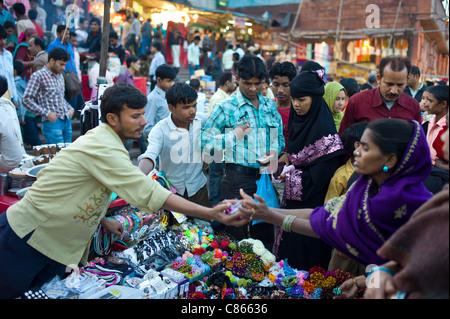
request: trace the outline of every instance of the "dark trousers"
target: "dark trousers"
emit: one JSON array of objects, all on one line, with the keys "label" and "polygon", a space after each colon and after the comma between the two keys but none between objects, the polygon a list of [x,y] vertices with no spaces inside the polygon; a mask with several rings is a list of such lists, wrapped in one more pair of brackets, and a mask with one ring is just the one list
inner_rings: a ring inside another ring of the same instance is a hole
[{"label": "dark trousers", "polygon": [[25,116],[24,121],[25,119],[25,124],[21,126],[22,128],[23,141],[28,144],[32,146],[40,145],[43,143],[42,142],[39,135],[39,127],[38,129],[37,123],[41,121],[41,117],[39,116],[37,117],[33,117]]},{"label": "dark trousers", "polygon": [[209,189],[209,201],[211,205],[212,206],[216,205],[222,200],[221,191],[221,183],[224,172],[223,164],[221,163],[211,162],[209,166],[209,179],[208,183]]},{"label": "dark trousers", "polygon": [[[225,167],[224,173],[221,184],[221,193],[223,199],[241,199],[240,192],[241,187],[246,194],[253,197],[257,190],[257,186],[256,182],[260,179],[260,174],[248,174]],[[249,224],[240,227],[228,226],[225,227],[225,231],[231,235],[237,240],[240,240],[248,238],[258,239],[262,241],[267,250],[272,251],[274,240],[274,226],[263,222],[253,225],[251,221]]]},{"label": "dark trousers", "polygon": [[65,274],[66,266],[59,263],[47,257],[27,244],[27,240],[31,237],[31,233],[21,239],[15,233],[11,228],[6,217],[6,212],[0,215],[0,299],[11,299],[19,297],[25,292],[32,288],[39,287],[53,278],[58,275],[62,278]]}]

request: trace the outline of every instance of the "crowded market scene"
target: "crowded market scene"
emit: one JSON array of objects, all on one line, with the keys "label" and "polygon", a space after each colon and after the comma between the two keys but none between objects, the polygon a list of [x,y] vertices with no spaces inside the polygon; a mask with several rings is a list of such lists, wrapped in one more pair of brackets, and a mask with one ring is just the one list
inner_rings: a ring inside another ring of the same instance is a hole
[{"label": "crowded market scene", "polygon": [[[167,313],[208,315],[237,314],[275,315],[282,306],[269,300],[287,300],[296,308],[295,300],[312,299],[328,300],[405,299],[449,299],[449,84],[449,1],[259,0],[0,0],[0,299],[134,299],[183,301]],[[230,304],[214,304],[223,299]],[[256,303],[236,303],[245,299]]]}]

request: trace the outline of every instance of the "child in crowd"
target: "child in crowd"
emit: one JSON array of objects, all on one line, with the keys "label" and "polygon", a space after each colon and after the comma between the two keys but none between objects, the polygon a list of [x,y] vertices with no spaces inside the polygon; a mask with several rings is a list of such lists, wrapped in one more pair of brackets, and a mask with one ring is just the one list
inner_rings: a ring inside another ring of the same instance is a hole
[{"label": "child in crowd", "polygon": [[23,106],[22,99],[24,93],[27,86],[27,82],[23,76],[24,68],[23,64],[19,61],[15,60],[14,63],[14,81],[18,98],[19,107],[17,109],[18,116],[21,127],[23,138],[23,142],[32,146],[41,145],[42,142],[39,136],[39,129],[37,125],[41,120],[41,117],[34,114]]},{"label": "child in crowd", "polygon": [[[353,153],[360,144],[360,140],[368,124],[365,122],[359,122],[352,125],[343,132],[341,138],[345,149],[350,157],[345,164],[337,169],[330,182],[328,190],[324,202],[327,203],[330,199],[344,195],[348,189],[347,184],[350,178],[353,174],[355,170],[353,165],[354,159]],[[341,268],[356,275],[356,274],[360,274],[365,271],[365,266],[349,258],[335,249],[333,249],[332,256],[328,268],[329,270]]]},{"label": "child in crowd", "polygon": [[5,47],[8,51],[13,52],[18,44],[18,38],[16,34],[16,27],[14,23],[10,21],[6,21],[3,25],[4,28],[7,34],[6,43]]},{"label": "child in crowd", "polygon": [[192,79],[189,81],[189,85],[196,91],[198,96],[197,101],[197,115],[199,115],[206,118],[205,106],[206,98],[206,94],[202,92],[201,91],[201,84],[199,79]]},{"label": "child in crowd", "polygon": [[139,167],[145,174],[149,174],[156,166],[156,160],[159,156],[159,171],[164,172],[166,177],[169,182],[176,190],[177,194],[192,202],[209,207],[209,203],[208,192],[206,183],[207,179],[204,173],[204,163],[202,159],[201,152],[197,146],[198,140],[201,136],[202,124],[201,120],[196,118],[197,106],[197,93],[192,87],[185,83],[180,83],[175,84],[167,90],[166,95],[170,115],[156,124],[148,136],[148,147],[145,153],[138,157]]},{"label": "child in crowd", "polygon": [[341,137],[344,147],[350,157],[345,164],[338,168],[332,178],[330,182],[328,190],[325,199],[324,203],[333,198],[341,196],[345,194],[347,190],[347,182],[354,172],[353,162],[354,160],[353,153],[355,149],[359,146],[359,142],[364,131],[367,125],[367,122],[360,122],[352,125],[344,131]]},{"label": "child in crowd", "polygon": [[430,148],[431,158],[434,166],[436,164],[436,160],[440,159],[438,165],[443,164],[448,166],[448,165],[443,158],[442,148],[443,144],[440,137],[446,130],[446,116],[448,112],[449,98],[449,86],[433,86],[426,89],[427,96],[424,104],[426,111],[430,114],[435,114],[434,118],[430,119],[427,130],[427,141]]},{"label": "child in crowd", "polygon": [[147,124],[143,131],[144,136],[148,136],[153,127],[161,120],[165,118],[170,115],[168,108],[166,97],[166,92],[174,83],[176,77],[176,73],[174,68],[166,64],[162,64],[157,68],[155,72],[156,80],[156,84],[154,88],[148,96],[147,95],[148,100],[147,104],[145,108],[145,117]]}]

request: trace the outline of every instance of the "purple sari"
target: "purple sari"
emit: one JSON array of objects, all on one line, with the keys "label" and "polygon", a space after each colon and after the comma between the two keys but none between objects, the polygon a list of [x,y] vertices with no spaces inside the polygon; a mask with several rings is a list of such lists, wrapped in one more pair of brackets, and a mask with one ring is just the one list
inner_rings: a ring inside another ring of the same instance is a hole
[{"label": "purple sari", "polygon": [[372,264],[381,264],[386,262],[375,253],[401,225],[407,222],[412,214],[424,203],[433,196],[423,185],[423,181],[429,176],[432,166],[429,149],[425,135],[419,123],[411,121],[416,125],[409,144],[401,161],[393,173],[381,186],[378,193],[372,197],[369,197],[369,189],[374,182],[372,178],[366,175],[361,175],[344,196],[329,200],[323,207],[316,208],[311,214],[310,219],[311,227],[322,240],[353,259],[365,265]]}]

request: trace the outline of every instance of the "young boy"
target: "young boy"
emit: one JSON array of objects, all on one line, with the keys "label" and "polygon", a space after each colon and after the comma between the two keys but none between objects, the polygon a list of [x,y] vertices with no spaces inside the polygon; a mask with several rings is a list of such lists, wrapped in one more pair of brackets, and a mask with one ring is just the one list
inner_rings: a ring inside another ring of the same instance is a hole
[{"label": "young boy", "polygon": [[144,136],[148,136],[153,127],[161,120],[165,118],[170,115],[168,108],[166,97],[166,92],[174,83],[176,77],[176,73],[173,67],[165,64],[159,66],[156,70],[155,74],[156,78],[156,85],[155,87],[148,96],[148,100],[147,104],[145,108],[145,117],[147,124],[143,132]]},{"label": "young boy", "polygon": [[201,135],[202,124],[200,120],[196,119],[197,103],[197,93],[192,87],[185,83],[176,83],[167,90],[166,96],[169,110],[171,114],[160,122],[153,128],[148,137],[148,147],[145,153],[138,157],[139,162],[138,166],[144,174],[148,174],[156,167],[156,160],[159,156],[159,170],[164,172],[168,181],[176,190],[179,195],[192,202],[205,206],[209,206],[208,192],[206,184],[207,180],[203,170],[204,167],[200,152],[197,147],[197,140]]},{"label": "young boy", "polygon": [[349,158],[346,163],[337,169],[330,182],[327,193],[325,198],[324,203],[333,198],[338,197],[345,194],[347,190],[347,185],[348,181],[354,172],[353,161],[353,153],[356,147],[359,143],[362,136],[367,125],[367,122],[359,122],[352,125],[344,131],[341,137],[344,147],[348,154]]},{"label": "young boy", "polygon": [[[435,86],[427,88],[426,92],[428,92],[425,103],[426,111],[430,114],[435,114],[436,116],[429,121],[427,133],[427,141],[429,145],[431,154],[431,158],[434,166],[436,163],[436,159],[439,158],[438,153],[442,153],[442,145],[440,137],[446,130],[446,116],[448,112],[449,98],[449,86]],[[440,154],[440,158],[443,159],[443,154]]]}]

